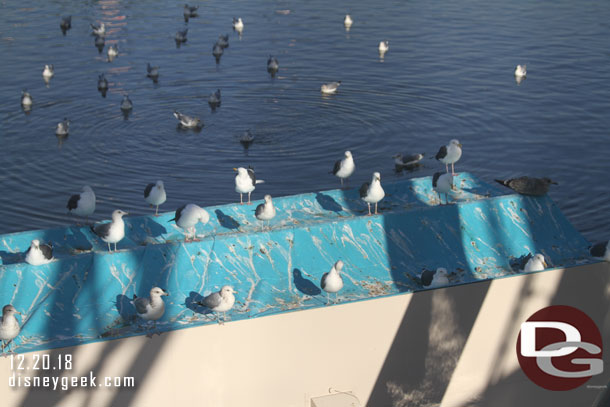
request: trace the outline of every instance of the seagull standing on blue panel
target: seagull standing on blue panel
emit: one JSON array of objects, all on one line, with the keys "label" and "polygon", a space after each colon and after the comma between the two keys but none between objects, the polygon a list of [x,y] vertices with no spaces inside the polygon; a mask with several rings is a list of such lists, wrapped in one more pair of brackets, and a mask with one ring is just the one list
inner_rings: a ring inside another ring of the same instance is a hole
[{"label": "seagull standing on blue panel", "polygon": [[223,321],[222,323],[218,317],[218,323],[223,324],[226,319],[226,312],[232,309],[236,300],[234,294],[234,293],[238,293],[230,286],[223,286],[219,292],[215,292],[207,296],[201,301],[196,303],[205,307],[215,312],[223,312]]},{"label": "seagull standing on blue panel", "polygon": [[154,327],[156,330],[156,321],[162,317],[165,311],[165,304],[161,296],[167,296],[170,294],[158,287],[153,287],[150,291],[150,298],[138,297],[134,294],[132,302],[136,309],[136,312],[138,316],[146,321],[154,321]]},{"label": "seagull standing on blue panel", "polygon": [[[175,217],[169,221],[175,221],[177,225],[184,230],[192,232],[192,240],[195,241],[196,227],[195,229],[196,224],[200,222],[205,225],[209,220],[209,215],[207,211],[195,204],[186,204],[176,210]],[[188,236],[186,236],[184,241],[188,241]]]},{"label": "seagull standing on blue panel", "polygon": [[4,306],[2,310],[2,317],[0,317],[0,339],[2,342],[2,353],[4,353],[5,348],[8,347],[10,352],[10,346],[13,340],[18,336],[20,332],[20,328],[19,323],[14,314],[22,314],[16,310],[15,307],[9,304]]},{"label": "seagull standing on blue panel", "polygon": [[39,240],[34,239],[25,254],[25,259],[26,263],[36,266],[46,264],[53,260],[53,252],[51,244],[41,244]]},{"label": "seagull standing on blue panel", "polygon": [[366,182],[362,185],[359,191],[361,199],[368,204],[368,216],[371,216],[371,203],[375,203],[375,214],[378,214],[378,202],[384,198],[385,194],[380,182],[380,172],[375,172],[370,183]]},{"label": "seagull standing on blue panel", "polygon": [[110,244],[114,243],[114,251],[118,250],[116,244],[125,237],[125,224],[123,220],[123,216],[129,214],[121,210],[115,210],[112,214],[112,218],[111,222],[91,226],[91,230],[105,242],[107,243],[109,252],[111,252]]},{"label": "seagull standing on blue panel", "polygon": [[330,271],[326,273],[322,276],[321,283],[321,287],[327,294],[327,306],[330,302],[330,293],[336,293],[335,302],[337,302],[337,292],[343,288],[343,280],[340,274],[344,265],[344,263],[339,259],[333,266]]}]

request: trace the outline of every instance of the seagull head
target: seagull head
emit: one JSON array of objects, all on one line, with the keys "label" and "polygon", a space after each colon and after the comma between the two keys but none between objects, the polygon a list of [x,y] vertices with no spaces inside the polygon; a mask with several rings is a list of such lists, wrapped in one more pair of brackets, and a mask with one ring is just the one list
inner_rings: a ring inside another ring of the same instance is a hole
[{"label": "seagull head", "polygon": [[164,189],[164,185],[163,181],[159,180],[156,183],[156,188],[160,190],[163,190]]},{"label": "seagull head", "polygon": [[84,192],[88,192],[93,193],[93,191],[91,187],[87,185],[82,188],[83,193]]},{"label": "seagull head", "polygon": [[436,273],[437,274],[440,276],[445,276],[445,278],[448,274],[447,269],[440,267],[441,268],[437,268]]},{"label": "seagull head", "polygon": [[31,243],[31,247],[38,248],[39,248],[40,242],[38,239],[33,239]]},{"label": "seagull head", "polygon": [[169,293],[162,289],[158,287],[153,287],[150,292],[151,299],[153,297],[169,296]]},{"label": "seagull head", "polygon": [[546,268],[548,267],[548,264],[547,264],[543,255],[538,253],[534,257],[535,260],[539,262]]},{"label": "seagull head", "polygon": [[345,151],[345,153],[344,154],[346,158],[351,158],[352,156],[352,155],[351,151]]},{"label": "seagull head", "polygon": [[113,220],[120,219],[125,215],[128,215],[128,213],[123,211],[119,209],[118,209],[113,212],[112,217]]},{"label": "seagull head", "polygon": [[543,177],[542,179],[545,183],[550,184],[558,185],[558,183],[554,181],[553,182],[550,178],[546,177]]},{"label": "seagull head", "polygon": [[273,200],[272,199],[271,195],[267,194],[264,197],[265,202],[269,203]]},{"label": "seagull head", "polygon": [[4,306],[2,311],[2,315],[5,316],[16,314],[18,314],[22,315],[19,311],[18,312],[14,306],[9,304]]},{"label": "seagull head", "polygon": [[337,272],[341,271],[344,265],[343,261],[342,260],[338,260],[335,264],[334,267]]},{"label": "seagull head", "polygon": [[373,172],[373,179],[371,180],[376,181],[380,182],[381,178],[380,174],[379,172],[375,172],[374,174]]},{"label": "seagull head", "polygon": [[238,172],[238,176],[246,176],[247,174],[247,170],[245,168],[241,167],[237,168],[232,168],[235,169],[233,170]]},{"label": "seagull head", "polygon": [[450,145],[456,146],[460,148],[462,148],[462,144],[457,139],[453,139],[450,141]]},{"label": "seagull head", "polygon": [[232,294],[236,293],[238,292],[234,290],[233,287],[226,285],[227,286],[223,286],[220,291],[220,294],[223,298]]}]

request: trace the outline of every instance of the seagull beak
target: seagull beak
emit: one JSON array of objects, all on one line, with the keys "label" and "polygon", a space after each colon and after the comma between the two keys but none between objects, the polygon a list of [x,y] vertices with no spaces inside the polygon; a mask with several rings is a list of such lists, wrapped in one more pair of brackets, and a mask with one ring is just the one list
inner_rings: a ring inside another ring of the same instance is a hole
[{"label": "seagull beak", "polygon": [[17,314],[22,315],[23,315],[21,312],[17,311],[16,312]]},{"label": "seagull beak", "polygon": [[237,168],[233,168],[234,171],[237,171]]},{"label": "seagull beak", "polygon": [[461,149],[462,148],[462,144],[460,143],[458,143],[458,145]]},{"label": "seagull beak", "polygon": [[163,290],[163,294],[161,295],[168,296],[169,296],[169,293],[167,291]]},{"label": "seagull beak", "polygon": [[548,268],[548,265],[544,259],[542,262],[543,266],[544,264],[545,269]]}]

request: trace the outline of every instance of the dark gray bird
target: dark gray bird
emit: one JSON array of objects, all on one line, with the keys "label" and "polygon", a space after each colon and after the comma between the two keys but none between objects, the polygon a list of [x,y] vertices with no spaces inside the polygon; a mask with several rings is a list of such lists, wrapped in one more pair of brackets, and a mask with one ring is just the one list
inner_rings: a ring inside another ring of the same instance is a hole
[{"label": "dark gray bird", "polygon": [[590,252],[593,257],[601,258],[606,261],[610,263],[610,239],[608,242],[604,242],[598,243],[594,245],[590,248]]},{"label": "dark gray bird", "polygon": [[495,181],[509,188],[522,195],[539,196],[543,196],[547,194],[551,184],[557,185],[557,183],[546,177],[540,178],[536,178],[525,176],[506,180],[500,180],[496,179]]},{"label": "dark gray bird", "polygon": [[199,7],[200,6],[190,6],[186,4],[185,3],[183,13],[185,21],[187,23],[189,18],[197,17],[198,16],[197,11]]},{"label": "dark gray bird", "polygon": [[273,78],[279,69],[279,64],[278,59],[272,56],[269,56],[267,63],[267,70],[271,75]]},{"label": "dark gray bird", "polygon": [[64,36],[66,33],[70,28],[71,30],[71,14],[70,16],[66,16],[62,17],[62,19],[60,23],[60,27]]},{"label": "dark gray bird", "polygon": [[217,91],[209,95],[208,102],[212,110],[214,110],[221,105],[221,93],[220,89],[217,89]]},{"label": "dark gray bird", "polygon": [[217,44],[224,49],[229,47],[229,35],[227,34],[225,35],[219,35],[219,37],[217,41]]},{"label": "dark gray bird", "polygon": [[224,51],[223,47],[217,43],[215,43],[213,49],[213,54],[215,58],[217,63],[219,63],[221,57]]},{"label": "dark gray bird", "polygon": [[151,66],[150,63],[147,63],[147,77],[151,78],[155,83],[158,79],[159,75],[159,67],[157,66]]},{"label": "dark gray bird", "polygon": [[247,129],[241,136],[239,142],[247,149],[254,140],[254,136],[250,130],[251,129]]},{"label": "dark gray bird", "polygon": [[177,44],[184,43],[188,40],[187,39],[188,28],[183,29],[185,30],[179,30],[175,35],[175,40]]},{"label": "dark gray bird", "polygon": [[98,78],[98,86],[97,84],[98,91],[100,91],[101,92],[103,97],[105,97],[108,89],[108,82],[104,74],[100,74]]},{"label": "dark gray bird", "polygon": [[102,36],[96,36],[95,39],[94,43],[100,54],[103,50],[105,45],[105,38]]},{"label": "dark gray bird", "polygon": [[418,154],[403,154],[405,155],[399,153],[393,156],[394,160],[396,166],[402,169],[404,166],[408,169],[417,166],[424,157],[424,154],[416,153]]},{"label": "dark gray bird", "polygon": [[132,110],[133,106],[132,102],[128,96],[129,95],[124,95],[122,102],[120,107],[122,111],[128,111]]}]

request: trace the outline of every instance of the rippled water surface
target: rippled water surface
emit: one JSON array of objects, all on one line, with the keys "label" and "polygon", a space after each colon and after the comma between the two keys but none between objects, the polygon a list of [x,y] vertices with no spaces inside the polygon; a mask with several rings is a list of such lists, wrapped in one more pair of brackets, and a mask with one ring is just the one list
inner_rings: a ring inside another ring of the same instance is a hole
[{"label": "rippled water surface", "polygon": [[[188,21],[188,42],[177,49],[173,35],[185,26],[181,1],[60,1],[32,0],[25,3],[11,0],[0,2],[0,169],[0,233],[51,227],[70,222],[65,206],[69,196],[89,183],[99,196],[95,219],[107,219],[112,209],[121,208],[133,214],[150,213],[142,195],[145,184],[164,179],[169,199],[160,209],[170,211],[189,201],[207,205],[235,202],[233,167],[252,165],[265,183],[252,195],[259,200],[264,192],[277,196],[337,187],[338,181],[327,172],[347,148],[353,152],[357,167],[353,186],[369,179],[372,171],[380,171],[383,180],[429,175],[442,167],[434,160],[426,159],[424,167],[412,173],[395,173],[391,156],[397,152],[424,152],[430,157],[453,137],[464,144],[464,154],[456,170],[471,172],[486,181],[520,175],[549,176],[559,183],[550,194],[576,227],[592,241],[610,237],[610,45],[610,3],[605,1],[405,1],[393,2],[263,1],[200,1],[199,17]],[[201,117],[206,126],[199,132],[178,129],[173,110]],[[89,22],[106,22],[106,47],[100,55],[95,47]],[[213,43],[223,33],[230,33],[230,45],[217,65],[212,54]],[[68,139],[58,140],[54,133],[56,123],[65,117],[73,121]],[[318,90],[323,81],[343,81],[338,94],[324,98]],[[34,107],[28,115],[20,107],[20,93],[24,87],[34,96]],[[135,104],[132,114],[125,120],[118,105],[126,92]],[[219,87],[222,92],[222,105],[213,113],[207,103],[207,96]],[[269,54],[277,56],[281,69],[274,79],[265,70]],[[516,64],[528,64],[528,78],[518,85],[513,75]],[[158,85],[146,77],[146,63],[161,66]],[[247,151],[239,142],[239,135],[250,128],[256,139]],[[110,88],[105,98],[97,91],[97,76],[105,72]],[[56,75],[46,87],[41,74],[43,65],[53,63]],[[246,27],[241,38],[231,28],[232,16],[242,16]],[[72,29],[64,36],[58,26],[62,15],[72,14]],[[390,51],[380,60],[376,47],[381,39],[390,40]],[[105,50],[112,43],[118,44],[120,56],[108,63]],[[355,22],[347,33],[341,21],[348,10]]]}]

